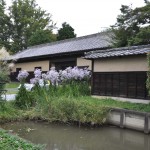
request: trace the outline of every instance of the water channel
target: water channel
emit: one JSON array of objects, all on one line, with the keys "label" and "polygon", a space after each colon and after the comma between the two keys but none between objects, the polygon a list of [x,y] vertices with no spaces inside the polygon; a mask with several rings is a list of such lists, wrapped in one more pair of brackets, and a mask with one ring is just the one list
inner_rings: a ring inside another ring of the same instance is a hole
[{"label": "water channel", "polygon": [[49,150],[150,150],[150,135],[147,135],[141,132],[139,132],[131,130],[124,129],[120,129],[116,127],[108,126],[110,127],[102,127],[94,128],[84,127],[78,128],[77,126],[73,126],[56,124],[51,124],[44,122],[38,123],[40,122],[34,122],[29,121],[25,122],[21,122],[11,123],[3,125],[0,126],[1,128],[12,131],[13,133],[17,133],[19,136],[32,142],[36,144],[46,144],[46,149]]}]

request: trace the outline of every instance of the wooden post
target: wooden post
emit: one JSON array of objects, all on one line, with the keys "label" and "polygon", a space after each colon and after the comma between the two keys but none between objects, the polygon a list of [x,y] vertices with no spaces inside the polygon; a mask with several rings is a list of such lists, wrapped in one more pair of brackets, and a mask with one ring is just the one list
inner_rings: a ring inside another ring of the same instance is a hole
[{"label": "wooden post", "polygon": [[148,115],[145,115],[144,124],[144,133],[148,134],[149,132],[149,119]]},{"label": "wooden post", "polygon": [[125,113],[124,111],[119,112],[121,113],[120,116],[120,128],[124,128],[124,125]]}]

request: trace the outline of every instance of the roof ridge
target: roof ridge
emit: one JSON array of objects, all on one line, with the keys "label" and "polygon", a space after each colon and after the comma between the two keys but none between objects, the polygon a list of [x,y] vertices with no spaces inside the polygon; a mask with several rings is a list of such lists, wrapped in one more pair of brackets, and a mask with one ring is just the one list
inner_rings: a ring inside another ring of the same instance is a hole
[{"label": "roof ridge", "polygon": [[91,37],[98,36],[99,35],[103,36],[105,34],[109,32],[103,32],[105,31],[101,32],[100,32],[92,34],[82,36],[73,38],[66,39],[64,40],[56,41],[48,43],[41,44],[33,46],[31,46],[26,49],[25,48],[22,52],[21,50],[22,53],[25,49],[26,50],[39,47],[48,46],[52,45],[59,44],[71,41],[76,41],[81,39],[85,39]]},{"label": "roof ridge", "polygon": [[132,46],[120,47],[116,48],[112,48],[104,50],[91,51],[86,53],[86,55],[97,53],[101,52],[102,53],[106,52],[117,51],[130,50],[134,50],[142,48],[150,48],[150,44],[146,44],[148,45],[142,45]]}]

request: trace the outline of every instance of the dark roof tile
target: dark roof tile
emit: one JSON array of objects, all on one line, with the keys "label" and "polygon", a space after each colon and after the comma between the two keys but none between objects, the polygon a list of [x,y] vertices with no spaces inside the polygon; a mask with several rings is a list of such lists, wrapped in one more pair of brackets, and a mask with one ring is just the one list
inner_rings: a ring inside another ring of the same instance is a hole
[{"label": "dark roof tile", "polygon": [[43,56],[48,55],[59,55],[65,53],[78,52],[82,52],[82,51],[98,49],[106,48],[110,47],[111,43],[110,33],[102,32],[100,33],[94,34],[81,37],[59,41],[46,44],[42,44],[37,46],[30,47],[27,49],[14,55],[12,58],[13,59],[19,59],[26,58]]},{"label": "dark roof tile", "polygon": [[86,53],[84,58],[89,59],[94,59],[103,58],[112,57],[123,56],[134,55],[145,54],[149,52],[150,52],[150,44],[148,45],[135,46],[127,47],[116,48],[104,50],[93,51]]}]

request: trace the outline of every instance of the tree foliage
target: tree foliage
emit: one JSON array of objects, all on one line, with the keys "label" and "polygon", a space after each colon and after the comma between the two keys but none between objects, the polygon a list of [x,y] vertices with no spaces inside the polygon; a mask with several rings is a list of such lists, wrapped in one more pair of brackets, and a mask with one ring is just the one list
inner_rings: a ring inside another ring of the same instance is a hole
[{"label": "tree foliage", "polygon": [[36,0],[12,0],[12,3],[10,7],[6,11],[6,5],[5,0],[0,0],[0,47],[6,47],[9,52],[14,53],[15,53],[24,49],[25,49],[30,46],[46,43],[48,43],[54,41],[77,37],[76,36],[75,32],[74,34],[74,29],[68,24],[65,21],[62,25],[62,29],[61,27],[58,31],[58,35],[54,34],[53,31],[56,25],[52,20],[52,16],[40,7],[37,5]]},{"label": "tree foliage", "polygon": [[61,27],[58,31],[57,40],[62,40],[76,37],[76,33],[75,35],[74,30],[69,24],[68,25],[65,21],[62,25],[62,29]]},{"label": "tree foliage", "polygon": [[[48,13],[44,10],[43,10],[37,5],[36,0],[12,0],[12,5],[8,8],[10,9],[6,9],[6,5],[5,0],[0,0],[0,47],[5,46],[12,53],[14,53],[22,50],[27,48],[27,47],[31,45],[54,41],[56,39],[54,33],[53,35],[52,31],[55,26],[51,18],[51,14]],[[37,42],[33,41],[33,37],[38,38]],[[41,39],[39,37],[42,35]]]},{"label": "tree foliage", "polygon": [[114,43],[113,43],[115,47],[121,47],[131,45],[137,45],[146,44],[150,44],[150,6],[150,2],[147,0],[145,0],[145,6],[133,9],[132,8],[131,6],[122,5],[120,10],[121,12],[121,13],[117,18],[117,22],[113,27],[112,25],[112,30],[114,34]]},{"label": "tree foliage", "polygon": [[50,43],[48,42],[56,41],[56,35],[51,32],[53,31],[47,30],[38,30],[34,33],[33,34],[30,38],[29,41],[29,45],[34,46],[32,45],[37,45],[45,43]]},{"label": "tree foliage", "polygon": [[[14,0],[9,10],[10,10],[10,16],[12,20],[13,24],[12,25],[13,28],[12,39],[13,42],[12,47],[13,52],[15,52],[19,50],[25,49],[30,45],[29,43],[30,39],[33,35],[33,34],[37,33],[38,30],[44,30],[46,29],[50,31],[53,29],[54,25],[52,20],[51,19],[51,15],[44,10],[43,10],[37,5],[35,0]],[[39,44],[38,42],[37,44]]]},{"label": "tree foliage", "polygon": [[4,0],[0,0],[0,47],[1,47],[5,46],[8,50],[10,47],[9,40],[10,38],[11,28],[11,24],[10,17],[6,14],[5,10],[6,12],[6,4]]}]

